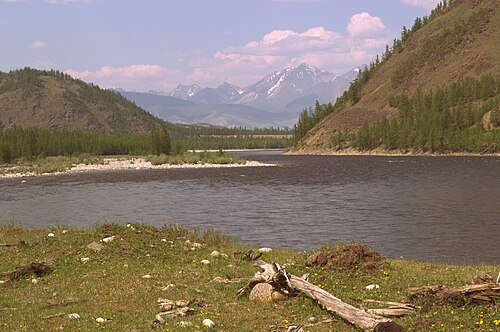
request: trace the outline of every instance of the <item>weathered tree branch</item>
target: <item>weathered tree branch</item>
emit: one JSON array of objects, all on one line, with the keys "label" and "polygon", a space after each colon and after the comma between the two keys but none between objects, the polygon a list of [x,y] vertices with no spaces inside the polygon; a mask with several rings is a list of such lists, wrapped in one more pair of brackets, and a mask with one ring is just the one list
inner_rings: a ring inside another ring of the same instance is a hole
[{"label": "weathered tree branch", "polygon": [[263,261],[259,261],[253,264],[263,270],[255,274],[247,286],[239,291],[240,295],[247,289],[252,288],[255,284],[263,282],[269,283],[278,290],[295,290],[303,293],[319,303],[323,308],[365,331],[384,332],[397,332],[402,331],[402,327],[391,320],[357,308],[344,302],[322,289],[297,276],[289,275],[282,266],[275,263],[269,264]]}]

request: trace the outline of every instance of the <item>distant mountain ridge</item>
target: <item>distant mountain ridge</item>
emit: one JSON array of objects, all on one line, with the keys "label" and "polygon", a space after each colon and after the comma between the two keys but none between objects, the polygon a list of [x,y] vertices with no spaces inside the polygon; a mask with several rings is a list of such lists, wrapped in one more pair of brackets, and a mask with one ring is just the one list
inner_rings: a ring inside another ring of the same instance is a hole
[{"label": "distant mountain ridge", "polygon": [[[313,107],[317,100],[323,103],[332,102],[346,90],[351,82],[356,78],[360,68],[355,68],[342,75],[337,75],[305,64],[300,65],[273,72],[252,85],[242,88],[236,85],[226,82],[215,88],[203,88],[198,85],[179,85],[170,92],[160,92],[140,93],[117,90],[125,96],[150,112],[166,120],[176,123],[208,123],[221,126],[266,127],[272,126],[285,127],[290,127],[294,125],[300,113],[304,108]],[[181,105],[175,100],[167,98],[158,98],[153,96],[168,97],[187,102]]]}]

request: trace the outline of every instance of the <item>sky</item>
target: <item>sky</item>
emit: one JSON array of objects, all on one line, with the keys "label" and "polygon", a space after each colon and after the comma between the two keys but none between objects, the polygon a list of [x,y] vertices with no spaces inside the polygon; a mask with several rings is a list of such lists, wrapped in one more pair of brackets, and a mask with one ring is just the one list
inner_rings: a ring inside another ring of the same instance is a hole
[{"label": "sky", "polygon": [[119,87],[131,91],[169,91],[179,84],[197,84],[203,87],[215,87],[224,82],[229,82],[242,87],[252,84],[271,72],[304,63],[338,74],[342,74],[359,65],[368,63],[385,50],[385,45],[400,35],[403,26],[411,27],[416,17],[427,16],[439,0],[0,0],[0,70],[5,72],[27,66],[40,69],[57,69],[105,88]]}]

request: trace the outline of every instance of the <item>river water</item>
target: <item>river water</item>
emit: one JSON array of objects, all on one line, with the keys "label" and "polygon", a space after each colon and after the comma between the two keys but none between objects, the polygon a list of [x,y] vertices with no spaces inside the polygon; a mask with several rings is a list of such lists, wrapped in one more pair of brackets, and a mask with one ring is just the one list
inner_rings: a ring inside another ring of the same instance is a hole
[{"label": "river water", "polygon": [[194,226],[210,227],[238,237],[245,243],[260,246],[301,249],[312,249],[339,241],[361,241],[388,256],[423,260],[462,263],[500,263],[500,157],[416,157],[348,156],[287,156],[275,151],[241,153],[248,159],[280,164],[275,167],[110,171],[50,176],[22,179],[0,179],[0,225],[14,221],[28,227],[45,227],[57,224],[81,226],[91,226],[99,222],[140,222],[160,226],[169,222]]}]

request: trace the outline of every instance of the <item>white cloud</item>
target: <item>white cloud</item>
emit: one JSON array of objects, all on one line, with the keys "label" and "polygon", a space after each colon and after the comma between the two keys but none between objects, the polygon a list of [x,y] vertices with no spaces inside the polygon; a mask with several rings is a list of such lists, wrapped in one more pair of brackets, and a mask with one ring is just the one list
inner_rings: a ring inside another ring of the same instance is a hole
[{"label": "white cloud", "polygon": [[440,1],[441,0],[402,0],[405,4],[413,6],[419,6],[425,8],[423,9],[431,10],[435,8]]},{"label": "white cloud", "polygon": [[179,70],[166,68],[158,65],[148,64],[136,64],[120,67],[104,66],[95,71],[87,70],[80,71],[69,69],[65,72],[76,78],[95,83],[105,88],[119,87],[130,90],[147,91],[151,89],[159,89],[168,90],[174,87],[174,82],[178,82],[184,76]]},{"label": "white cloud", "polygon": [[[297,31],[289,29],[269,31],[259,39],[249,41],[243,44],[222,49],[211,55],[196,53],[179,56],[179,65],[183,67],[183,72],[154,64],[142,64],[120,67],[104,66],[98,70],[68,71],[69,74],[94,82],[104,87],[121,87],[127,90],[147,91],[151,89],[168,91],[178,84],[198,84],[202,86],[215,87],[225,81],[244,87],[255,82],[271,72],[304,62],[317,67],[337,73],[343,73],[358,65],[372,61],[376,55],[382,53],[391,36],[391,34],[380,19],[367,13],[361,13],[353,16],[345,32],[331,31],[322,26],[312,27],[304,31]],[[365,27],[368,22],[371,27]]]},{"label": "white cloud", "polygon": [[65,4],[78,2],[87,3],[93,2],[98,0],[44,0],[44,2],[51,4]]},{"label": "white cloud", "polygon": [[34,42],[30,45],[31,50],[32,49],[38,49],[45,48],[47,45],[48,44],[42,41],[36,41]]},{"label": "white cloud", "polygon": [[347,30],[350,36],[357,37],[368,37],[379,36],[387,31],[385,26],[380,18],[376,16],[373,16],[366,12],[361,12],[363,13],[356,14],[352,16],[348,25]]}]

